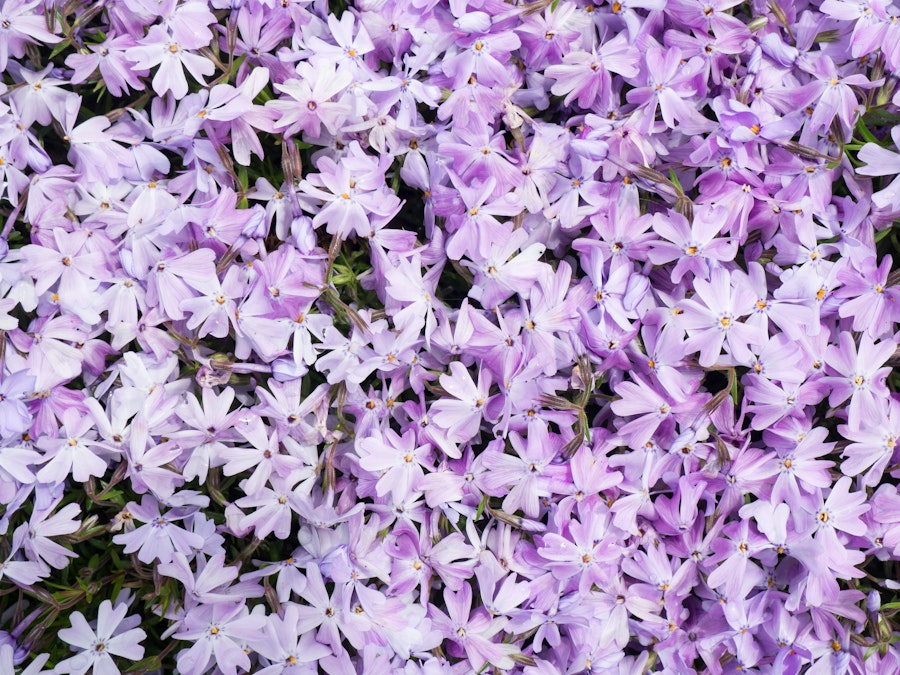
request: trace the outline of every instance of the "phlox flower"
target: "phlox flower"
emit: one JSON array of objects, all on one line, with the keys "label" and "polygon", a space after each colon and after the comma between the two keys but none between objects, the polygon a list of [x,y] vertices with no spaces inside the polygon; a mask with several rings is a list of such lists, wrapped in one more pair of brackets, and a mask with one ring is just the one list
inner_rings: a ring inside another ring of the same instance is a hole
[{"label": "phlox flower", "polygon": [[300,190],[326,203],[323,208],[317,209],[312,221],[315,228],[325,224],[327,233],[346,239],[354,232],[360,237],[368,237],[376,230],[381,228],[395,216],[402,205],[401,200],[384,183],[385,156],[380,161],[363,152],[358,143],[353,142],[350,149],[350,156],[338,164],[328,157],[321,158],[318,163],[319,172],[300,182]]},{"label": "phlox flower", "polygon": [[212,604],[202,604],[190,610],[181,621],[178,631],[173,635],[173,639],[193,641],[193,645],[179,652],[177,658],[178,671],[186,675],[200,675],[207,672],[212,664],[216,664],[225,675],[237,675],[239,668],[247,672],[251,666],[249,656],[242,648],[245,641],[261,638],[267,620],[259,613],[250,613],[243,602],[221,602]]},{"label": "phlox flower", "polygon": [[[767,428],[787,415],[801,415],[807,406],[818,404],[825,396],[826,388],[821,382],[811,381],[797,383],[788,379],[777,384],[770,379],[752,374],[745,377],[745,411],[754,415],[751,426],[758,430]],[[756,365],[760,365],[758,360]]]},{"label": "phlox flower", "polygon": [[81,510],[78,504],[68,504],[53,515],[51,509],[35,510],[29,522],[28,537],[24,543],[25,549],[28,553],[30,558],[43,561],[50,566],[57,569],[64,569],[69,563],[71,558],[78,557],[78,554],[55,542],[50,538],[76,532],[83,525],[77,517]]},{"label": "phlox flower", "polygon": [[282,445],[280,436],[276,430],[271,433],[259,417],[249,412],[239,415],[234,422],[234,428],[251,445],[237,444],[224,447],[218,453],[219,459],[224,465],[222,472],[227,476],[233,476],[253,468],[253,472],[243,485],[248,495],[254,495],[272,475],[276,474],[282,478],[293,477],[294,483],[310,476],[309,467],[305,467],[302,459],[281,451]]},{"label": "phlox flower", "polygon": [[331,134],[337,133],[339,126],[351,114],[352,106],[339,95],[353,82],[353,75],[349,67],[343,67],[333,59],[316,58],[311,61],[303,61],[296,66],[296,76],[272,86],[290,98],[271,100],[267,105],[279,114],[274,123],[274,129],[290,136],[302,131],[314,138],[320,138],[322,126]]},{"label": "phlox flower", "polygon": [[28,536],[29,526],[22,523],[13,533],[9,552],[6,558],[0,562],[0,581],[7,579],[16,585],[25,587],[30,586],[49,575],[50,569],[40,560],[22,560],[18,558]]},{"label": "phlox flower", "polygon": [[91,324],[99,322],[99,316],[93,302],[89,301],[101,280],[106,280],[108,274],[101,253],[87,250],[88,232],[81,230],[69,233],[59,229],[53,229],[53,245],[28,245],[22,248],[23,270],[36,279],[35,292],[39,294],[45,293],[59,280],[59,285],[56,291],[57,300],[61,308]]},{"label": "phlox flower", "polygon": [[26,44],[57,44],[62,38],[49,32],[45,16],[39,11],[34,11],[39,8],[44,9],[40,0],[13,0],[5,4],[0,11],[0,71],[6,71],[9,57],[20,58],[24,53]]},{"label": "phlox flower", "polygon": [[245,284],[240,280],[238,269],[232,266],[226,274],[225,279],[203,289],[204,296],[184,298],[179,305],[180,311],[190,316],[186,324],[191,330],[198,329],[198,336],[203,337],[210,334],[219,338],[225,338],[237,321],[237,302],[244,297],[246,290]]},{"label": "phlox flower", "polygon": [[851,430],[859,430],[863,421],[876,419],[881,410],[881,405],[887,396],[885,379],[891,368],[883,366],[896,350],[896,340],[890,339],[883,340],[877,343],[866,333],[861,336],[858,348],[850,334],[842,331],[838,339],[839,345],[829,346],[826,356],[826,362],[830,370],[837,373],[824,379],[831,387],[829,405],[836,406],[850,398],[847,420]]},{"label": "phlox flower", "polygon": [[86,80],[99,68],[103,83],[112,95],[118,97],[126,93],[131,89],[144,90],[144,83],[139,77],[149,75],[149,70],[136,68],[133,61],[129,59],[127,53],[129,49],[137,46],[137,42],[130,35],[117,35],[112,31],[102,43],[87,45],[89,53],[71,53],[64,63],[75,70],[70,84],[76,85]]},{"label": "phlox flower", "polygon": [[441,375],[439,379],[441,385],[454,399],[443,398],[437,401],[430,408],[435,423],[447,431],[448,435],[457,442],[465,442],[477,435],[485,413],[485,409],[491,398],[489,393],[492,381],[491,373],[485,369],[479,369],[476,385],[469,372],[461,362],[455,361],[449,364],[450,374]]},{"label": "phlox flower", "polygon": [[699,364],[704,367],[712,366],[720,359],[722,345],[727,345],[732,357],[741,362],[747,362],[751,357],[749,345],[759,343],[763,337],[758,330],[741,321],[740,317],[749,314],[754,301],[752,290],[741,284],[735,284],[733,278],[725,269],[718,268],[712,271],[709,281],[695,278],[696,299],[683,301],[684,312],[680,323],[688,330],[689,337],[685,343],[686,352],[699,351]]},{"label": "phlox flower", "polygon": [[539,277],[537,284],[533,287],[528,304],[522,302],[522,313],[523,341],[530,355],[542,364],[545,375],[552,376],[556,374],[560,363],[569,361],[571,350],[569,341],[562,339],[564,335],[578,326],[577,308],[582,302],[582,288],[571,286],[573,270],[564,260],[558,266],[555,273]]},{"label": "phlox flower", "polygon": [[231,440],[231,429],[238,411],[231,412],[231,406],[234,402],[235,394],[233,388],[227,387],[218,395],[210,388],[202,388],[202,404],[194,394],[186,394],[183,404],[174,411],[186,426],[171,435],[180,445],[190,448],[190,456],[181,471],[185,480],[199,479],[201,483],[205,483],[208,471],[212,462],[218,462],[221,450],[225,448],[225,441]]},{"label": "phlox flower", "polygon": [[[390,593],[401,595],[408,592],[418,586],[425,591],[430,588],[432,577],[437,574],[449,590],[460,590],[465,580],[471,577],[476,564],[474,548],[467,544],[460,533],[453,533],[440,539],[437,543],[433,543],[425,527],[420,534],[411,524],[401,524],[395,528],[392,534],[388,553],[392,560]],[[420,596],[424,604],[429,594],[424,591]]]},{"label": "phlox flower", "polygon": [[888,280],[893,261],[893,257],[887,254],[877,266],[874,258],[867,258],[855,269],[845,268],[838,273],[838,279],[843,285],[835,293],[835,297],[848,298],[837,311],[841,317],[853,317],[853,331],[864,331],[873,338],[882,337],[889,333],[900,317],[900,288],[896,285],[891,286]]},{"label": "phlox flower", "polygon": [[[27,447],[0,447],[0,500],[7,505],[21,499],[26,494],[26,486],[30,486],[36,481],[34,466],[39,463],[41,457],[39,453]],[[0,519],[0,531],[4,531],[10,525],[6,519]]]},{"label": "phlox flower", "polygon": [[[867,143],[859,150],[858,159],[866,164],[857,169],[858,173],[869,176],[880,176],[900,174],[900,155],[884,148],[874,143]],[[885,188],[872,195],[872,201],[877,207],[886,209],[892,212],[900,210],[900,178],[897,178]],[[900,148],[900,127],[895,126],[891,131],[891,137],[896,147]]]},{"label": "phlox flower", "polygon": [[297,483],[311,472],[298,469],[282,477],[278,475],[269,476],[266,484],[258,486],[251,490],[245,486],[246,495],[235,502],[236,506],[242,509],[255,509],[240,519],[240,529],[245,530],[253,530],[256,537],[262,539],[273,533],[279,539],[285,539],[289,536],[293,521],[293,512],[300,512],[304,500],[301,493],[296,490]]},{"label": "phlox flower", "polygon": [[443,595],[448,614],[429,604],[429,616],[437,629],[451,641],[462,648],[473,670],[480,671],[487,663],[502,669],[509,669],[514,667],[513,655],[518,653],[519,649],[513,645],[495,642],[491,639],[503,629],[507,619],[492,618],[483,607],[472,609],[472,587],[466,582],[459,591],[445,590]]},{"label": "phlox flower", "polygon": [[594,584],[603,587],[615,576],[616,565],[622,554],[621,548],[616,542],[616,531],[612,527],[610,511],[605,504],[584,502],[578,505],[578,520],[570,520],[562,534],[550,533],[543,535],[542,544],[537,550],[538,555],[546,562],[547,567],[556,579],[564,582],[575,577],[579,594],[586,595]]},{"label": "phlox flower", "polygon": [[0,385],[0,437],[5,440],[21,436],[31,425],[32,417],[25,403],[25,398],[34,391],[35,378],[25,370],[20,370],[4,376]]},{"label": "phlox flower", "polygon": [[626,96],[628,102],[647,108],[648,114],[645,118],[647,127],[653,120],[658,108],[668,129],[676,129],[676,124],[685,133],[696,133],[706,131],[713,125],[697,109],[689,99],[697,93],[697,80],[704,67],[703,59],[697,58],[684,62],[680,48],[675,47],[664,49],[655,46],[648,49],[645,53],[647,85],[630,90]]},{"label": "phlox flower", "polygon": [[121,167],[129,165],[131,157],[124,147],[115,142],[116,138],[107,131],[110,126],[110,121],[103,116],[92,117],[77,125],[77,120],[82,100],[81,96],[70,96],[65,100],[63,117],[61,124],[64,133],[63,140],[69,144],[68,159],[82,175],[86,182],[100,182],[108,184],[115,182],[121,175]]},{"label": "phlox flower", "polygon": [[225,554],[218,554],[208,558],[198,555],[195,559],[196,573],[191,567],[183,553],[175,553],[172,562],[158,565],[159,573],[176,579],[185,587],[186,599],[190,606],[200,603],[208,604],[233,602],[239,603],[250,597],[260,597],[263,592],[262,588],[251,580],[242,581],[237,584],[232,583],[238,576],[238,569],[234,566],[224,564]]},{"label": "phlox flower", "polygon": [[38,72],[25,69],[17,62],[13,62],[8,69],[22,85],[8,94],[14,102],[20,114],[20,123],[25,127],[31,127],[35,121],[45,126],[50,124],[52,120],[62,121],[65,114],[65,106],[70,97],[76,96],[62,87],[66,82],[53,75],[54,67],[52,63]]},{"label": "phlox flower", "polygon": [[571,26],[571,20],[576,9],[574,5],[561,3],[554,7],[552,5],[545,8],[543,13],[536,12],[525,17],[516,30],[520,37],[526,62],[531,69],[540,69],[551,64],[559,62],[565,54],[569,52],[573,43],[578,39],[580,33]]},{"label": "phlox flower", "polygon": [[307,42],[308,47],[319,57],[334,60],[338,65],[349,69],[356,79],[361,81],[372,78],[374,74],[367,63],[366,55],[373,51],[375,47],[365,26],[361,21],[357,28],[356,17],[351,13],[347,13],[338,18],[333,14],[329,14],[327,20],[330,36],[337,44],[332,44],[316,36],[312,36]]},{"label": "phlox flower", "polygon": [[[135,69],[146,70],[159,66],[152,80],[152,86],[157,95],[162,96],[171,91],[175,99],[182,99],[188,92],[188,83],[184,73],[185,68],[198,83],[205,85],[204,76],[211,76],[215,71],[215,66],[209,59],[191,52],[192,47],[183,45],[161,25],[154,25],[149,30],[146,37],[139,41],[139,45],[126,50],[126,57],[134,62]],[[206,27],[198,24],[191,30],[201,30]]]},{"label": "phlox flower", "polygon": [[357,448],[360,466],[367,471],[379,476],[376,486],[376,491],[379,496],[390,494],[395,501],[401,501],[408,497],[413,490],[418,490],[418,484],[424,476],[423,467],[429,467],[431,454],[429,445],[416,446],[415,432],[411,429],[407,430],[402,437],[392,430],[388,428],[380,438],[376,435],[360,440]]},{"label": "phlox flower", "polygon": [[854,22],[853,29],[849,42],[852,56],[856,58],[876,48],[883,39],[887,25],[889,3],[885,0],[876,0],[859,2],[851,0],[825,0],[820,8],[823,13],[838,20],[849,22]]},{"label": "phlox flower", "polygon": [[629,446],[635,449],[643,447],[663,424],[668,431],[672,429],[674,421],[673,412],[685,410],[686,406],[674,403],[672,394],[680,394],[680,392],[666,392],[665,396],[641,379],[635,377],[635,382],[623,382],[616,386],[616,392],[620,397],[611,403],[611,410],[621,417],[640,416],[626,423],[618,430],[620,434],[627,435]]},{"label": "phlox flower", "polygon": [[395,268],[385,271],[385,277],[387,282],[386,291],[389,297],[405,305],[393,314],[395,326],[401,331],[409,329],[418,332],[424,328],[425,345],[430,347],[430,340],[436,326],[435,307],[437,303],[435,296],[437,284],[443,269],[443,265],[436,265],[423,273],[422,265],[418,255],[414,254],[408,258],[401,258]]},{"label": "phlox flower", "polygon": [[730,523],[723,528],[722,534],[726,537],[715,540],[711,547],[714,554],[708,561],[711,570],[707,578],[707,584],[714,589],[723,587],[725,595],[731,599],[745,598],[751,589],[764,581],[765,577],[762,569],[751,560],[769,545],[766,539],[750,527],[750,521],[745,519],[735,523]]},{"label": "phlox flower", "polygon": [[[129,442],[125,452],[128,464],[128,474],[135,493],[142,494],[150,490],[157,498],[165,499],[171,497],[175,490],[183,484],[185,479],[182,475],[165,467],[182,455],[182,448],[174,442],[155,443],[149,435],[148,422],[144,414],[139,414],[132,422]],[[159,389],[151,394],[151,400],[155,403],[159,401],[163,390]]]},{"label": "phlox flower", "polygon": [[92,628],[80,611],[73,612],[70,616],[71,627],[59,630],[59,637],[80,653],[59,663],[54,672],[76,675],[84,675],[90,668],[95,675],[117,675],[121,672],[113,659],[114,655],[134,662],[143,658],[145,648],[139,644],[147,637],[145,631],[137,626],[141,620],[138,615],[125,618],[128,611],[128,604],[118,604],[113,607],[111,600],[104,600],[99,606],[96,627]]},{"label": "phlox flower", "polygon": [[872,508],[866,502],[868,497],[865,491],[849,492],[852,481],[850,477],[843,476],[832,486],[828,497],[820,503],[815,515],[814,525],[816,536],[825,538],[828,545],[837,545],[837,532],[842,532],[849,535],[860,536],[864,535],[866,531],[866,525],[860,517]]},{"label": "phlox flower", "polygon": [[515,455],[504,453],[495,448],[490,448],[481,455],[482,466],[487,470],[480,478],[480,486],[488,494],[504,497],[502,505],[503,510],[511,514],[521,509],[528,518],[538,518],[541,510],[541,498],[551,496],[551,487],[565,471],[565,467],[551,463],[558,451],[543,422],[537,422],[530,427],[526,438],[517,432],[509,433],[509,441],[515,451]]},{"label": "phlox flower", "polygon": [[[21,660],[17,649],[11,644],[4,644],[0,646],[0,672],[16,672],[15,667]],[[50,655],[46,653],[36,656],[24,670],[19,671],[20,675],[53,675],[54,670],[44,670],[44,666],[49,659]]]},{"label": "phlox flower", "polygon": [[465,254],[474,259],[487,257],[491,255],[494,242],[507,241],[511,234],[511,227],[505,222],[498,220],[497,216],[512,216],[521,212],[522,206],[514,193],[507,193],[497,198],[492,198],[499,183],[493,176],[489,176],[483,181],[477,179],[468,184],[451,172],[450,176],[459,194],[454,194],[449,204],[441,203],[439,195],[435,196],[435,208],[437,215],[448,215],[448,230],[455,230],[449,239],[446,247],[447,255],[451,260],[460,260]]},{"label": "phlox flower", "polygon": [[36,474],[39,481],[46,483],[61,484],[71,475],[79,484],[87,481],[91,476],[98,477],[103,476],[107,469],[107,460],[94,450],[99,444],[94,441],[93,420],[89,417],[83,416],[73,408],[62,413],[62,434],[56,438],[42,438],[37,445],[47,452],[42,461],[45,465]]},{"label": "phlox flower", "polygon": [[577,98],[579,106],[585,109],[590,109],[595,105],[605,108],[610,105],[612,93],[612,73],[632,78],[638,74],[639,53],[635,47],[629,44],[624,34],[619,34],[604,43],[599,49],[588,52],[583,50],[571,51],[563,57],[562,63],[552,65],[545,70],[546,76],[555,80],[551,90],[554,95],[565,95],[564,103],[568,105]]},{"label": "phlox flower", "polygon": [[841,465],[841,471],[847,476],[856,476],[863,473],[863,484],[869,487],[875,487],[881,482],[884,471],[895,463],[895,457],[900,436],[900,401],[895,397],[888,401],[886,408],[877,418],[864,420],[859,429],[852,429],[846,425],[839,427],[840,434],[852,442],[843,451],[842,456],[846,458]]},{"label": "phlox flower", "polygon": [[487,86],[506,85],[512,77],[508,64],[510,53],[517,49],[521,44],[518,36],[512,31],[494,31],[488,34],[479,32],[457,40],[456,49],[449,51],[443,62],[444,73],[453,79],[452,88],[463,86],[473,74],[483,84]]},{"label": "phlox flower", "polygon": [[[147,277],[147,289],[146,302],[150,305],[157,307],[171,319],[179,320],[184,318],[185,313],[182,309],[182,301],[196,299],[195,291],[211,294],[211,299],[218,305],[216,291],[220,286],[215,270],[215,252],[208,248],[202,248],[185,254],[172,250],[166,250],[152,267]],[[223,305],[226,297],[223,292]]]},{"label": "phlox flower", "polygon": [[652,242],[648,257],[656,265],[678,260],[670,273],[673,283],[679,283],[688,270],[696,277],[708,279],[711,267],[717,265],[714,261],[725,262],[733,259],[737,249],[737,241],[716,237],[723,224],[725,207],[710,207],[712,208],[695,209],[693,222],[689,224],[685,217],[671,210],[666,217],[659,214],[654,216],[653,226],[655,231],[663,237],[664,241]]},{"label": "phlox flower", "polygon": [[268,617],[265,627],[265,636],[257,645],[258,652],[272,664],[259,670],[260,675],[297,675],[310,672],[316,661],[332,654],[332,650],[327,646],[316,641],[314,635],[310,632],[301,633],[297,630],[300,619],[299,605],[290,602],[285,608],[283,617],[275,616]]},{"label": "phlox flower", "polygon": [[135,520],[145,523],[131,531],[113,536],[113,542],[124,546],[123,551],[128,554],[136,552],[139,560],[147,565],[157,560],[164,564],[172,561],[175,553],[179,552],[185,555],[192,555],[194,550],[200,550],[205,542],[200,535],[190,532],[174,523],[188,516],[173,510],[161,515],[158,501],[150,495],[144,495],[140,504],[129,502],[124,511],[127,520]]},{"label": "phlox flower", "polygon": [[829,454],[834,445],[823,442],[827,435],[827,430],[821,427],[816,427],[802,434],[799,441],[793,447],[780,452],[778,457],[773,459],[778,473],[771,494],[771,500],[775,503],[783,501],[791,508],[795,523],[799,522],[803,510],[811,510],[810,505],[814,503],[818,494],[818,489],[828,488],[831,484],[829,469],[835,462],[817,458]]},{"label": "phlox flower", "polygon": [[856,88],[867,89],[874,86],[864,74],[842,74],[831,58],[825,55],[820,55],[808,68],[815,78],[811,84],[817,98],[810,120],[810,130],[814,131],[823,127],[829,129],[833,120],[837,117],[844,140],[849,140],[858,117],[864,110],[857,99],[857,95],[851,85]]}]

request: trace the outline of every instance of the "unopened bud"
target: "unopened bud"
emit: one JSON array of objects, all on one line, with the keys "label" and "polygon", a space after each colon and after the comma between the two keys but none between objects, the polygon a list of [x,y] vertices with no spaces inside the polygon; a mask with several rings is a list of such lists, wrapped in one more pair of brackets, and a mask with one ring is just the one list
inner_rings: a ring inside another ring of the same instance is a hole
[{"label": "unopened bud", "polygon": [[751,33],[757,32],[763,28],[768,24],[768,17],[764,16],[758,16],[751,20],[747,25],[747,27]]},{"label": "unopened bud", "polygon": [[866,601],[866,605],[867,609],[870,613],[874,613],[878,612],[881,606],[881,599],[880,594],[877,590],[873,590],[869,592]]}]

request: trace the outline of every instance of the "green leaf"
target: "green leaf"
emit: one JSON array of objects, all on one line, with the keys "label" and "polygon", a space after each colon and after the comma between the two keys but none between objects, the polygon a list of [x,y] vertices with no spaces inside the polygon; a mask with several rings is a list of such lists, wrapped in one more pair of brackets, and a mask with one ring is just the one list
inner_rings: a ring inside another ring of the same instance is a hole
[{"label": "green leaf", "polygon": [[58,44],[51,52],[48,58],[49,61],[51,61],[63,51],[68,48],[71,44],[71,40],[67,38]]},{"label": "green leaf", "polygon": [[125,670],[125,672],[144,672],[162,669],[162,664],[160,656],[156,655],[144,659],[134,664]]},{"label": "green leaf", "polygon": [[476,521],[480,520],[481,517],[484,512],[487,503],[488,497],[487,495],[484,495],[477,508],[475,518]]},{"label": "green leaf", "polygon": [[890,112],[885,109],[869,109],[863,117],[867,124],[874,127],[892,126],[900,122],[900,115]]},{"label": "green leaf", "polygon": [[856,129],[864,141],[873,143],[881,145],[879,141],[869,130],[861,117],[856,124]]},{"label": "green leaf", "polygon": [[670,168],[669,173],[671,182],[674,184],[680,193],[683,193],[684,191],[679,181],[675,172],[674,168]]},{"label": "green leaf", "polygon": [[891,234],[893,228],[897,227],[897,223],[900,221],[894,221],[891,227],[885,229],[875,234],[874,240],[876,244],[880,242]]}]

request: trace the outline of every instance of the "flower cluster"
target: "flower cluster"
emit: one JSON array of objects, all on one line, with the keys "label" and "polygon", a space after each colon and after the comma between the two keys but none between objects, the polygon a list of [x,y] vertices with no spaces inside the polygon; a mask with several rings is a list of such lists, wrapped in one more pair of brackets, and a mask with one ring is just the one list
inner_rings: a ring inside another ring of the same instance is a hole
[{"label": "flower cluster", "polygon": [[181,675],[519,672],[528,675],[587,673],[900,673],[897,564],[900,559],[900,398],[896,374],[900,284],[891,253],[900,254],[900,10],[884,0],[651,0],[502,2],[498,0],[313,0],[122,0],[91,2],[7,0],[0,7],[0,523],[0,673],[174,672]]}]

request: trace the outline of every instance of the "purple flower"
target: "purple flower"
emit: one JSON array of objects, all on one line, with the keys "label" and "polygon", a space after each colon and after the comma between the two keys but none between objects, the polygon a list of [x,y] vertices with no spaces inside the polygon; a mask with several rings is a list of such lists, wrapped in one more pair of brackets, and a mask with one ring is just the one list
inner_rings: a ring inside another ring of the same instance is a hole
[{"label": "purple flower", "polygon": [[673,283],[679,283],[687,271],[693,272],[694,276],[708,280],[710,271],[717,264],[709,261],[731,261],[734,257],[737,246],[733,240],[715,238],[721,229],[725,213],[724,207],[714,207],[694,210],[694,222],[690,225],[681,214],[670,212],[666,218],[658,214],[654,218],[654,230],[667,241],[652,242],[648,256],[653,263],[658,265],[678,260],[671,273]]},{"label": "purple flower", "polygon": [[455,399],[441,399],[432,406],[432,415],[436,424],[445,429],[456,442],[465,442],[477,435],[487,406],[491,398],[489,392],[492,380],[490,372],[483,369],[478,372],[477,385],[461,362],[451,362],[449,366],[451,374],[440,375],[440,385]]},{"label": "purple flower", "polygon": [[250,614],[242,601],[199,605],[188,612],[180,623],[179,630],[173,635],[175,639],[192,641],[194,645],[179,652],[177,662],[179,671],[185,675],[199,675],[208,671],[212,661],[228,675],[236,675],[239,667],[246,672],[251,666],[251,661],[242,647],[243,641],[259,639],[266,624],[266,618],[259,614]]},{"label": "purple flower", "polygon": [[395,502],[404,501],[418,485],[424,476],[423,467],[430,466],[430,448],[426,445],[416,447],[415,431],[409,428],[401,437],[392,430],[388,429],[381,438],[374,436],[359,440],[358,449],[360,466],[367,471],[379,476],[376,486],[376,491],[379,496],[384,496],[390,493]]},{"label": "purple flower", "polygon": [[680,321],[690,335],[684,346],[687,352],[700,351],[699,362],[702,367],[712,366],[720,358],[722,346],[727,346],[733,358],[739,362],[747,362],[750,357],[749,345],[761,341],[761,333],[739,319],[750,313],[754,301],[752,291],[742,284],[735,284],[734,278],[724,269],[719,268],[712,271],[709,282],[698,278],[694,282],[697,300],[693,299],[683,302],[684,314]]},{"label": "purple flower", "polygon": [[300,618],[299,606],[291,602],[285,609],[283,617],[269,616],[265,626],[266,636],[257,646],[258,652],[271,661],[272,665],[257,671],[264,675],[298,675],[305,672],[309,672],[308,668],[318,660],[332,654],[332,649],[316,641],[314,635],[310,632],[301,633],[298,629]]},{"label": "purple flower", "polygon": [[99,607],[95,628],[91,628],[82,612],[76,611],[70,615],[71,627],[59,631],[59,637],[70,645],[78,654],[57,664],[55,672],[82,675],[92,668],[92,672],[116,674],[120,672],[113,659],[113,655],[134,661],[142,660],[145,648],[139,644],[146,638],[145,630],[136,627],[140,620],[138,614],[127,618],[128,604],[117,604],[114,608],[111,600],[104,600]]},{"label": "purple flower", "polygon": [[350,115],[352,109],[349,102],[345,102],[337,95],[345,90],[353,81],[353,76],[349,68],[342,68],[335,60],[319,58],[312,61],[305,61],[298,64],[296,70],[298,76],[274,85],[275,89],[287,95],[290,99],[280,99],[270,102],[268,106],[280,114],[273,127],[289,136],[302,131],[314,138],[320,137],[322,125],[331,134],[336,133],[340,123]]},{"label": "purple flower", "polygon": [[25,44],[38,44],[42,42],[48,44],[57,44],[62,38],[48,31],[46,19],[39,10],[45,9],[40,0],[13,0],[5,4],[0,11],[0,71],[6,71],[9,57],[20,58],[25,53]]},{"label": "purple flower", "polygon": [[828,402],[834,407],[850,398],[847,421],[851,430],[858,430],[864,420],[876,419],[881,413],[887,394],[885,379],[890,369],[882,366],[896,350],[895,340],[886,340],[876,343],[866,334],[861,337],[858,349],[850,335],[844,332],[839,335],[839,346],[829,346],[827,353],[827,364],[835,374],[824,379],[832,387]]},{"label": "purple flower", "polygon": [[611,74],[619,74],[629,78],[638,74],[639,53],[636,48],[629,44],[625,35],[620,34],[603,43],[599,50],[586,51],[582,50],[570,52],[563,57],[561,64],[549,66],[545,71],[547,77],[556,80],[551,89],[552,93],[559,96],[565,95],[564,103],[568,105],[577,98],[579,106],[584,109],[590,109],[597,104],[601,109],[610,107],[612,92]]},{"label": "purple flower", "polygon": [[[134,63],[134,67],[140,70],[148,70],[159,65],[152,81],[153,90],[160,96],[171,91],[175,99],[182,99],[188,92],[188,83],[184,73],[185,68],[198,83],[205,85],[204,76],[211,76],[215,71],[215,66],[209,59],[189,51],[200,45],[180,44],[178,37],[169,33],[163,25],[152,25],[145,38],[139,41],[139,45],[126,50],[126,57]],[[200,23],[192,24],[189,31],[182,33],[188,35],[201,34],[205,27]]]},{"label": "purple flower", "polygon": [[472,669],[479,672],[487,663],[502,669],[509,669],[514,666],[513,655],[520,651],[513,645],[496,642],[491,639],[502,630],[506,620],[499,618],[493,618],[482,608],[472,609],[472,588],[467,582],[457,593],[446,589],[443,595],[447,611],[447,615],[433,605],[429,605],[429,615],[436,628],[462,649]]},{"label": "purple flower", "polygon": [[202,548],[204,544],[203,537],[178,526],[175,521],[182,520],[187,516],[173,510],[161,515],[158,501],[146,494],[139,505],[129,501],[123,513],[128,520],[132,519],[145,523],[136,529],[113,537],[114,543],[124,545],[124,553],[136,553],[140,562],[149,563],[158,560],[164,564],[172,561],[176,552],[186,555],[192,555],[194,550]]}]

